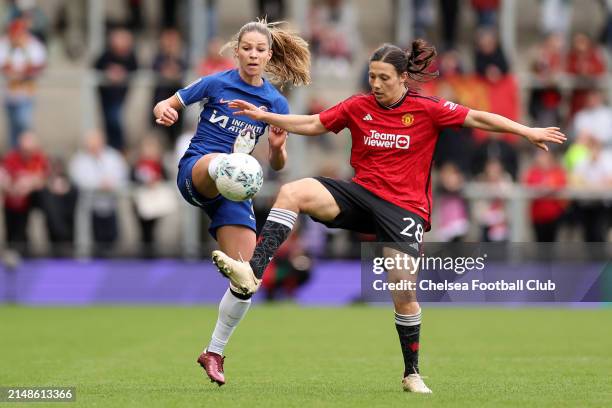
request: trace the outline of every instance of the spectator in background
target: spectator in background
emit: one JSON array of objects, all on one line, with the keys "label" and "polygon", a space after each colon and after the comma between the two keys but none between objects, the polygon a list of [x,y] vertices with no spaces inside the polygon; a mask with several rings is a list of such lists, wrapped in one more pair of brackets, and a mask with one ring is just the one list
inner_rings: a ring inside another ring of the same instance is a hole
[{"label": "spectator in background", "polygon": [[[571,182],[573,186],[589,190],[598,191],[609,191],[612,186],[612,153],[609,151],[604,151],[601,141],[596,137],[585,136],[585,144],[588,150],[588,157],[576,164],[571,175]],[[584,229],[584,240],[587,242],[602,242],[607,241],[608,219],[608,215],[609,207],[602,200],[578,200],[577,204],[578,210],[582,220],[581,224]]]},{"label": "spectator in background", "polygon": [[7,36],[0,38],[0,69],[5,79],[5,103],[8,119],[10,143],[11,147],[16,147],[18,135],[32,128],[34,101],[36,90],[36,81],[46,64],[46,51],[43,45],[32,35],[28,32],[26,19],[17,19],[9,24]]},{"label": "spectator in background", "polygon": [[[509,226],[506,211],[506,204],[504,199],[496,198],[492,199],[479,200],[475,205],[476,211],[475,211],[477,220],[481,228],[482,235],[481,240],[484,242],[503,242],[509,240]],[[478,179],[487,185],[488,189],[501,193],[509,189],[512,185],[512,181],[510,176],[504,169],[501,162],[495,159],[490,159],[485,165],[484,171],[479,175]]]},{"label": "spectator in background", "polygon": [[487,28],[478,31],[476,42],[475,61],[475,68],[478,75],[492,83],[496,83],[509,72],[509,66],[507,60],[499,44],[496,30]]},{"label": "spectator in background", "polygon": [[494,133],[489,133],[486,139],[476,148],[472,157],[471,168],[473,175],[477,175],[482,173],[486,173],[486,168],[492,160],[500,164],[504,172],[511,176],[511,180],[516,180],[518,173],[518,155],[513,145],[503,139],[500,134]]},{"label": "spectator in background", "polygon": [[440,8],[442,24],[441,23],[442,28],[443,48],[445,50],[456,49],[457,33],[457,26],[459,11],[459,0],[440,0]]},{"label": "spectator in background", "polygon": [[560,108],[562,97],[559,87],[560,77],[564,70],[564,64],[565,60],[564,51],[564,40],[562,35],[558,33],[551,33],[546,37],[542,43],[538,45],[534,51],[530,68],[535,78],[537,87],[532,88],[529,100],[529,112],[534,122],[535,126],[539,126],[543,127],[561,123],[561,115]]},{"label": "spectator in background", "polygon": [[94,248],[100,252],[96,255],[106,255],[118,237],[118,224],[117,219],[118,197],[119,193],[127,184],[129,172],[128,166],[122,155],[115,149],[107,145],[104,135],[99,130],[92,130],[85,137],[83,149],[74,156],[69,165],[69,173],[72,180],[83,195],[88,195],[91,199],[91,217],[94,242],[98,245]]},{"label": "spectator in background", "polygon": [[428,31],[432,26],[435,20],[435,16],[432,2],[428,0],[413,0],[413,20],[414,32],[413,36],[417,38],[429,38]]},{"label": "spectator in background", "polygon": [[[161,34],[159,44],[159,50],[154,60],[152,67],[156,77],[156,83],[153,95],[152,107],[159,101],[167,98],[171,96],[178,90],[183,87],[183,83],[188,66],[186,54],[181,37],[178,31],[174,29],[165,29]],[[173,144],[182,131],[182,115],[174,126],[163,128],[166,134],[170,143]],[[155,117],[151,116],[152,123],[155,124]]]},{"label": "spectator in background", "polygon": [[586,91],[584,108],[576,113],[573,122],[573,128],[575,136],[580,139],[584,135],[597,138],[604,148],[612,148],[612,109],[604,103],[604,98],[600,90],[595,88]]},{"label": "spectator in background", "polygon": [[[521,104],[518,87],[515,77],[511,74],[509,64],[499,44],[496,30],[489,28],[483,28],[478,31],[476,42],[475,62],[476,76],[481,82],[480,86],[484,86],[487,94],[486,109],[492,112],[509,118],[513,120],[519,120]],[[481,141],[487,136],[486,132],[474,128],[473,132],[476,141]],[[509,133],[503,135],[503,139],[513,144],[517,142],[517,136]],[[478,87],[476,83],[472,93],[478,93]]]},{"label": "spectator in background", "polygon": [[182,23],[178,17],[180,13],[179,9],[181,6],[181,2],[174,0],[161,0],[161,8],[159,16],[159,24],[163,29],[176,27],[182,25]]},{"label": "spectator in background", "polygon": [[601,5],[602,9],[606,16],[604,26],[600,35],[600,42],[607,46],[608,50],[612,50],[612,0],[600,0]]},{"label": "spectator in background", "polygon": [[[457,167],[460,172],[466,173],[470,172],[475,149],[474,139],[470,128],[462,127],[456,128],[445,128],[440,130],[438,142],[434,154],[434,161],[436,166],[441,169],[447,164],[452,164]],[[454,81],[453,77],[456,73],[451,73],[448,69],[452,68],[443,61],[455,60],[449,57],[449,53],[445,53],[442,59],[441,68],[440,72],[445,71],[440,80],[438,80],[438,87],[435,93],[446,100],[459,101],[463,101],[455,92],[459,83]]]},{"label": "spectator in background", "polygon": [[322,2],[318,2],[311,8],[309,18],[309,34],[312,52],[317,57],[317,71],[324,73],[330,73],[337,76],[343,76],[350,67],[350,63],[353,59],[361,44],[357,23],[357,11],[352,3],[341,0],[327,0]]},{"label": "spectator in background", "polygon": [[258,0],[257,3],[258,12],[257,16],[266,16],[268,21],[283,21],[286,17],[285,18],[286,9],[284,0]]},{"label": "spectator in background", "polygon": [[132,178],[136,185],[134,197],[135,208],[140,227],[142,250],[142,255],[147,258],[154,257],[155,228],[158,222],[162,217],[171,213],[176,209],[176,195],[173,189],[163,183],[168,178],[163,166],[163,153],[162,146],[159,140],[151,135],[142,139],[139,156],[132,170]]},{"label": "spectator in background", "polygon": [[41,191],[40,198],[40,206],[45,215],[46,223],[49,239],[51,243],[51,251],[54,256],[68,257],[73,254],[75,219],[74,217],[78,195],[76,187],[69,179],[64,162],[60,159],[51,160],[49,174],[45,188]]},{"label": "spectator in background", "polygon": [[437,196],[437,215],[438,225],[436,230],[438,239],[442,242],[461,242],[469,230],[470,223],[467,204],[461,193],[464,182],[464,177],[459,168],[453,162],[447,162],[441,168],[439,174],[439,182]]},{"label": "spectator in background", "polygon": [[567,73],[575,76],[575,88],[572,93],[570,105],[570,116],[583,108],[588,90],[593,87],[593,82],[602,77],[606,71],[605,57],[601,49],[584,33],[576,33],[572,40],[572,45],[567,57],[567,61],[566,65]]},{"label": "spectator in background", "polygon": [[570,0],[541,0],[540,15],[541,20],[540,25],[542,29],[542,34],[547,35],[554,33],[560,34],[565,41],[568,37],[568,34],[571,23],[571,17],[572,13]]},{"label": "spectator in background", "polygon": [[225,56],[220,53],[221,49],[223,45],[223,41],[219,38],[215,37],[208,42],[206,54],[200,62],[197,71],[198,75],[205,76],[230,69],[234,68],[235,64],[233,59]]},{"label": "spectator in background", "polygon": [[19,252],[27,254],[29,250],[28,245],[27,225],[31,210],[38,203],[38,194],[44,186],[48,171],[48,160],[41,148],[38,139],[34,133],[28,131],[21,134],[18,139],[18,145],[5,156],[2,162],[2,182],[0,186],[4,194],[4,216],[6,227],[6,239],[9,247]]},{"label": "spectator in background", "polygon": [[500,3],[500,0],[471,0],[472,6],[477,16],[477,24],[479,28],[487,27],[488,28],[496,28],[498,24],[498,11]]},{"label": "spectator in background", "polygon": [[591,38],[584,33],[579,33],[575,34],[572,40],[572,46],[568,55],[567,66],[568,73],[582,77],[596,77],[605,73],[606,67],[604,55],[598,45],[594,44]]},{"label": "spectator in background", "polygon": [[558,229],[565,211],[566,203],[564,200],[546,197],[547,194],[554,193],[566,186],[566,176],[565,171],[553,154],[543,151],[537,151],[533,163],[527,170],[523,178],[523,184],[531,188],[536,188],[542,193],[542,197],[532,200],[530,209],[531,219],[537,242],[552,242],[556,241]]},{"label": "spectator in background", "polygon": [[76,60],[80,58],[86,50],[87,34],[87,27],[82,23],[86,19],[88,3],[78,0],[66,0],[58,6],[54,21],[54,30],[55,38],[60,39],[65,53],[68,58],[72,60]]},{"label": "spectator in background", "polygon": [[133,47],[133,38],[130,32],[120,27],[110,31],[107,48],[98,58],[95,63],[95,69],[100,72],[100,82],[98,89],[104,117],[105,128],[109,145],[117,150],[123,150],[125,144],[122,117],[123,109],[130,82],[130,74],[137,70],[137,62]]},{"label": "spectator in background", "polygon": [[126,23],[127,26],[132,33],[140,32],[144,28],[143,7],[143,0],[125,0],[126,5],[127,7],[128,15]]},{"label": "spectator in background", "polygon": [[36,0],[8,0],[9,4],[7,10],[7,20],[0,22],[0,26],[4,27],[5,23],[9,23],[17,19],[21,19],[25,20],[28,31],[38,39],[42,43],[46,45],[48,40],[49,30],[49,21],[44,11],[36,4]]}]

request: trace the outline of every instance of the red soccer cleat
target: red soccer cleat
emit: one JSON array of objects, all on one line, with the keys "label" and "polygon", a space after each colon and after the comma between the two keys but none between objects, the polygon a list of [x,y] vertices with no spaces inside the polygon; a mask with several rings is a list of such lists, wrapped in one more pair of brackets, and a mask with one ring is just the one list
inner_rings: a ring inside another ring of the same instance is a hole
[{"label": "red soccer cleat", "polygon": [[225,358],[218,354],[206,351],[201,354],[197,360],[199,364],[205,371],[211,382],[216,382],[220,386],[224,385],[225,381],[223,363]]}]

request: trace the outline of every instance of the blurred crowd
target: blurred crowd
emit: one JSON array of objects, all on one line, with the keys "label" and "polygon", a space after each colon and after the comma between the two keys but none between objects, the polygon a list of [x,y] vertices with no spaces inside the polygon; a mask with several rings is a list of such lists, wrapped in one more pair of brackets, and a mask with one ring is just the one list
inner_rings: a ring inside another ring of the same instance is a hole
[{"label": "blurred crowd", "polygon": [[[481,183],[493,191],[507,192],[518,184],[544,193],[530,202],[529,214],[534,240],[545,242],[568,238],[567,230],[585,241],[607,241],[610,204],[606,199],[564,200],[553,197],[555,192],[570,187],[606,192],[612,183],[612,109],[609,105],[608,55],[612,46],[612,1],[600,1],[605,23],[597,37],[573,30],[570,21],[576,5],[564,0],[539,1],[540,28],[535,45],[511,57],[502,48],[499,31],[502,0],[412,0],[412,25],[415,35],[436,44],[439,54],[435,67],[440,78],[429,83],[413,84],[427,94],[434,94],[473,108],[491,111],[536,126],[560,126],[569,137],[568,143],[547,153],[535,150],[513,135],[499,135],[460,129],[443,130],[435,157],[435,208],[433,240],[438,241],[509,241],[511,222],[507,199],[468,200],[463,191],[469,183]],[[173,183],[177,161],[189,142],[195,124],[182,119],[171,128],[156,128],[152,116],[147,131],[136,142],[126,134],[126,101],[138,72],[153,73],[148,112],[158,100],[167,98],[193,78],[234,67],[232,56],[218,54],[224,40],[218,37],[217,1],[204,1],[208,25],[202,59],[193,59],[187,39],[187,1],[160,1],[161,13],[155,28],[154,54],[145,62],[136,51],[151,38],[142,34],[145,27],[140,0],[126,0],[126,20],[108,22],[104,51],[86,58],[97,79],[96,89],[100,112],[99,128],[84,133],[79,151],[62,157],[50,157],[39,141],[45,129],[33,119],[39,80],[49,65],[48,44],[56,40],[63,44],[66,60],[82,57],[85,45],[69,23],[80,14],[68,0],[53,22],[34,0],[4,0],[0,52],[2,90],[8,150],[0,153],[0,189],[2,193],[6,246],[26,256],[30,253],[28,221],[33,210],[42,212],[53,256],[74,256],[77,206],[86,198],[90,204],[89,229],[96,256],[114,255],[121,233],[119,201],[127,199],[139,229],[139,256],[154,257],[161,233],[159,220],[181,209]],[[360,14],[350,0],[311,0],[307,16],[307,28],[303,34],[311,45],[315,81],[324,74],[337,79],[355,71],[355,84],[347,83],[352,92],[368,92],[365,33],[359,30]],[[353,244],[369,237],[329,230],[304,218],[276,264],[278,272],[266,283],[273,294],[277,287],[289,292],[307,278],[308,256],[325,257],[359,256],[359,248]],[[255,3],[258,14],[272,21],[287,19],[287,6],[283,0],[260,0]],[[473,43],[460,42],[460,11],[469,4],[476,25]],[[345,154],[349,147],[339,146],[331,135],[306,142],[331,155]],[[307,110],[314,114],[339,101],[312,97]],[[327,162],[312,172],[330,176],[345,176],[337,165]],[[255,202],[259,225],[265,219],[271,201],[264,199]],[[266,180],[279,182],[283,177],[269,173]],[[528,84],[520,88],[519,80]]]}]

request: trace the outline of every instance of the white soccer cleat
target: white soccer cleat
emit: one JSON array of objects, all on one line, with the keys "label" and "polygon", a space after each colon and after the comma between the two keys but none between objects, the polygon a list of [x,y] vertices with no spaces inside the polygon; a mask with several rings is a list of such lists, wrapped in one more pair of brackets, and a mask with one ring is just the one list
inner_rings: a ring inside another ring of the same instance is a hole
[{"label": "white soccer cleat", "polygon": [[255,276],[249,262],[239,261],[235,260],[219,250],[212,251],[212,260],[222,274],[230,280],[231,286],[246,295],[255,293],[258,289],[261,283],[261,279],[259,279]]},{"label": "white soccer cleat", "polygon": [[402,379],[402,384],[404,391],[416,393],[430,394],[433,392],[425,384],[420,374],[415,373],[407,376]]},{"label": "white soccer cleat", "polygon": [[257,138],[255,133],[253,129],[249,128],[245,128],[240,131],[235,140],[233,147],[233,153],[241,153],[250,154],[254,149],[257,142]]}]

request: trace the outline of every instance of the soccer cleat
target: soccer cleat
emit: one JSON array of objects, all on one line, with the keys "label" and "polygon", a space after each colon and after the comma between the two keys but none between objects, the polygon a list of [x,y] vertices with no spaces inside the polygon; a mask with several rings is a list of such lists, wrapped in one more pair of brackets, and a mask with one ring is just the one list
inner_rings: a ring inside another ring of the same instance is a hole
[{"label": "soccer cleat", "polygon": [[224,370],[223,365],[225,357],[215,353],[204,351],[197,360],[197,362],[205,371],[211,382],[216,382],[220,386],[225,384]]},{"label": "soccer cleat", "polygon": [[258,289],[261,283],[261,279],[259,279],[255,276],[249,263],[247,262],[235,260],[219,250],[212,251],[212,259],[218,269],[225,277],[229,279],[233,288],[246,295],[255,293]]},{"label": "soccer cleat", "polygon": [[241,153],[250,154],[254,150],[257,140],[257,138],[254,130],[250,128],[243,128],[236,137],[233,147],[233,153]]},{"label": "soccer cleat", "polygon": [[404,391],[416,393],[431,394],[432,392],[424,383],[421,376],[417,373],[413,373],[403,378],[402,384]]}]

